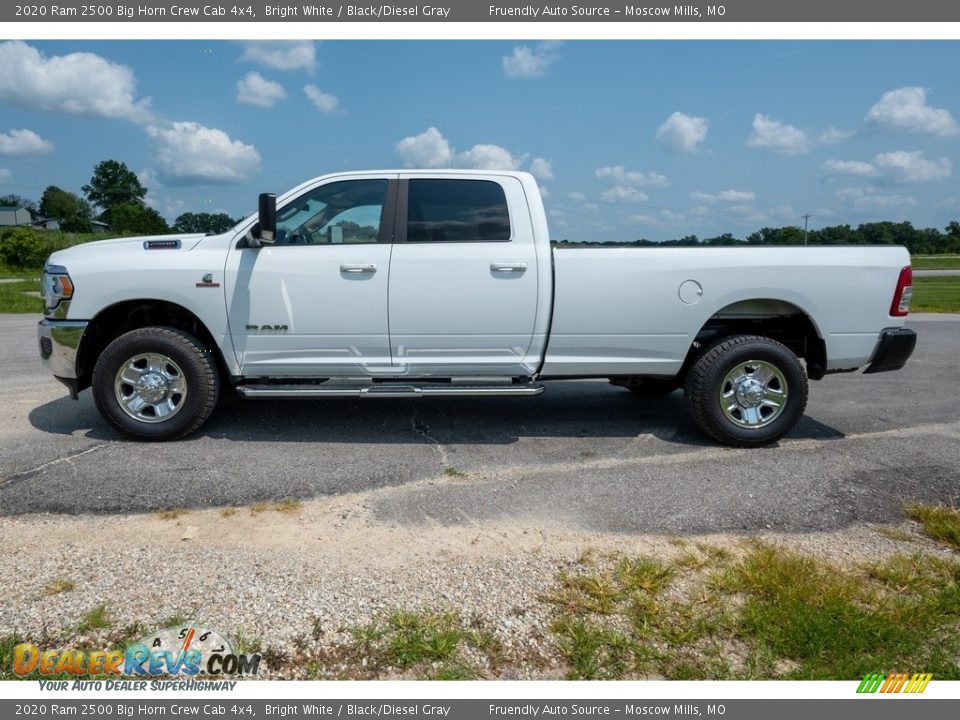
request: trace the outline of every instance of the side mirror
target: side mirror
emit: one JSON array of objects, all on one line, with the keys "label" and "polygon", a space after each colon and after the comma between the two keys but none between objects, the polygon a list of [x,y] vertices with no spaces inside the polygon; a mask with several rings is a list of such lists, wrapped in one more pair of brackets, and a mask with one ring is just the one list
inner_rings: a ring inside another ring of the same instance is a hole
[{"label": "side mirror", "polygon": [[276,238],[276,227],[277,223],[276,204],[276,195],[272,193],[261,193],[259,196],[259,240],[261,244],[269,245],[274,243]]}]

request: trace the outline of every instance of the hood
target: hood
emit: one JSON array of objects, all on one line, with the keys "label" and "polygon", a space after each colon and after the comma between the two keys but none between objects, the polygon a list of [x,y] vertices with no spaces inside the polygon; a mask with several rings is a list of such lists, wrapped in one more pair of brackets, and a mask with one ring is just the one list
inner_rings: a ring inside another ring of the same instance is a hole
[{"label": "hood", "polygon": [[[102,240],[79,244],[53,253],[47,261],[51,264],[64,264],[73,260],[85,259],[108,252],[113,256],[119,255],[186,252],[193,249],[206,235],[202,234],[191,234],[161,235],[130,237]],[[152,243],[157,244],[151,248]]]}]

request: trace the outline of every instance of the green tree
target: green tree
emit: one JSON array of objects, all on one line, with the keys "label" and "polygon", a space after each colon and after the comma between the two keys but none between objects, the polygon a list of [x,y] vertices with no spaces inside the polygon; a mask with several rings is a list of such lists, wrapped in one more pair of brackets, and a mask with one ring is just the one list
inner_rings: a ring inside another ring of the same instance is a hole
[{"label": "green tree", "polygon": [[130,233],[142,235],[164,234],[170,231],[168,224],[160,214],[154,209],[135,204],[122,204],[113,208],[112,217],[112,229],[118,233]]},{"label": "green tree", "polygon": [[186,212],[177,217],[173,228],[174,232],[187,233],[205,233],[218,234],[227,230],[235,225],[238,221],[223,213],[212,214],[204,212],[198,213]]},{"label": "green tree", "polygon": [[112,216],[114,209],[120,205],[131,205],[142,206],[147,191],[135,174],[124,163],[114,160],[105,160],[95,166],[90,182],[82,188],[88,200],[103,210],[100,217],[105,222],[113,224]]},{"label": "green tree", "polygon": [[41,198],[39,210],[43,218],[55,218],[59,223],[60,229],[66,232],[88,232],[92,231],[91,220],[91,207],[87,202],[75,194],[52,185],[46,188]]},{"label": "green tree", "polygon": [[35,222],[40,219],[41,215],[36,202],[27,198],[14,194],[10,194],[0,197],[0,206],[22,208],[28,210],[31,216],[31,220]]}]

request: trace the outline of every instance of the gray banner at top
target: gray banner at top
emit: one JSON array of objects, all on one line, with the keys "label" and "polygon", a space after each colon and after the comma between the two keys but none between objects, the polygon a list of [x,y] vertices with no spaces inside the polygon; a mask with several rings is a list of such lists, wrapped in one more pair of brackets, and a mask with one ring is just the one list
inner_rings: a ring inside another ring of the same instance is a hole
[{"label": "gray banner at top", "polygon": [[0,21],[5,22],[287,22],[527,22],[732,22],[960,22],[960,2],[939,0],[726,0],[722,3],[681,4],[645,2],[615,2],[600,0],[572,3],[565,0],[546,2],[489,2],[485,0],[437,0],[433,3],[398,0],[385,4],[314,1],[266,3],[261,0],[238,0],[234,2],[208,2],[151,0],[99,2],[88,0],[58,0],[58,2],[4,3],[0,6]]}]

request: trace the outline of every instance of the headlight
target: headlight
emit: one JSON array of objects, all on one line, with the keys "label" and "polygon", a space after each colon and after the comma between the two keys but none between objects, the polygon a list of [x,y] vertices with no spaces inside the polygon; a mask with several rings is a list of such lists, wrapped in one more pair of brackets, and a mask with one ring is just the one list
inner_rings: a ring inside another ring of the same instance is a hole
[{"label": "headlight", "polygon": [[45,307],[48,314],[52,313],[61,303],[71,299],[74,291],[74,287],[65,267],[57,265],[46,265],[43,272],[41,292],[45,303]]}]

